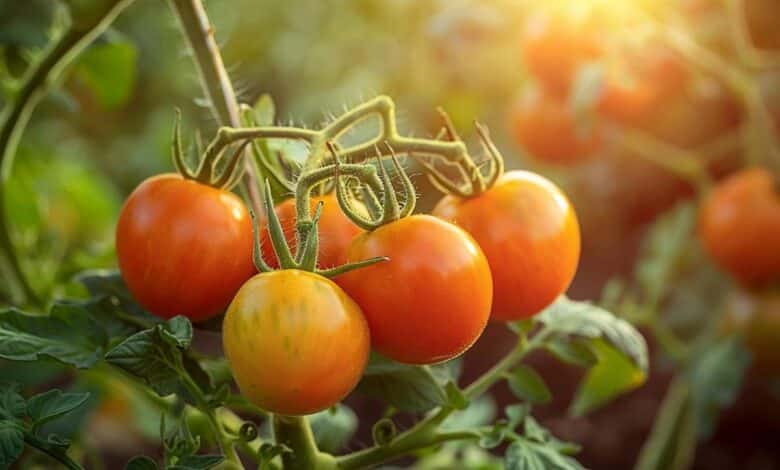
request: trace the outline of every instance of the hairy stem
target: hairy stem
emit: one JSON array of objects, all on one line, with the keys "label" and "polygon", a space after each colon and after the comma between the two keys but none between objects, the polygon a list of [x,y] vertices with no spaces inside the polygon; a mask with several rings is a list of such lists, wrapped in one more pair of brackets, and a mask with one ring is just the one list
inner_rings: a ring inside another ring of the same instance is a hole
[{"label": "hairy stem", "polygon": [[284,470],[313,470],[329,468],[333,468],[332,459],[319,452],[315,443],[311,428],[306,417],[274,415],[273,421],[274,437],[277,444],[286,446],[293,451],[281,454]]},{"label": "hairy stem", "polygon": [[[240,127],[241,123],[238,105],[233,87],[223,63],[219,49],[214,36],[214,31],[201,0],[170,0],[170,4],[179,21],[188,43],[193,52],[194,59],[201,79],[202,86],[211,104],[212,109],[219,123],[225,126]],[[247,158],[244,162],[245,170],[242,180],[242,186],[246,192],[255,211],[261,213],[262,209],[259,180],[256,169],[251,159]]]}]

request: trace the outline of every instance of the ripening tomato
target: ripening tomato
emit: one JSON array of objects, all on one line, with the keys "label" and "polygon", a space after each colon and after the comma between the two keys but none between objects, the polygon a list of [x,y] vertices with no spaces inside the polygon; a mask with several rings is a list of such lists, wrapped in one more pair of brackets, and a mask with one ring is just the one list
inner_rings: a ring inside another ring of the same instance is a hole
[{"label": "ripening tomato", "polygon": [[149,178],[140,184],[129,197],[120,212],[116,233],[116,248],[120,271],[130,291],[138,302],[153,314],[163,318],[183,315],[194,321],[201,321],[220,313],[228,304],[242,284],[256,272],[252,261],[253,241],[252,225],[247,209],[241,200],[232,193],[182,178],[179,174],[164,174]]},{"label": "ripening tomato", "polygon": [[502,176],[494,186],[480,195],[465,199],[449,195],[444,197],[435,207],[433,214],[459,226],[472,235],[484,252],[489,262],[493,280],[493,304],[491,318],[495,320],[513,320],[530,317],[550,304],[567,289],[576,272],[580,253],[580,235],[578,221],[574,210],[563,192],[548,180],[537,174],[524,171],[511,171]]},{"label": "ripening tomato", "polygon": [[361,307],[368,321],[372,343],[378,352],[396,361],[414,364],[431,364],[454,358],[465,351],[478,339],[486,325],[491,308],[492,284],[489,266],[480,248],[469,235],[458,227],[428,215],[415,215],[403,218],[360,235],[354,240],[347,254],[347,262],[353,262],[386,255],[390,260],[338,276],[335,280]]},{"label": "ripening tomato", "polygon": [[617,62],[615,66],[607,68],[604,88],[598,103],[598,109],[600,113],[619,122],[631,124],[637,122],[663,107],[667,101],[683,90],[687,77],[687,71],[678,57],[666,49],[658,48],[641,52],[639,57]]},{"label": "ripening tomato", "polygon": [[241,393],[251,402],[263,409],[285,415],[305,415],[328,408],[344,398],[357,384],[367,363],[370,346],[369,330],[359,307],[333,281],[313,273],[297,270],[281,270],[257,275],[243,285],[228,308],[223,325],[223,342],[224,350]]},{"label": "ripening tomato", "polygon": [[[342,264],[347,248],[351,242],[362,230],[349,219],[340,208],[335,195],[311,196],[310,210],[313,212],[318,202],[323,202],[322,213],[318,224],[319,244],[318,260],[317,265],[323,269],[331,268]],[[297,246],[296,233],[296,206],[295,199],[288,199],[276,206],[275,211],[281,223],[287,241],[293,254]],[[261,237],[262,255],[271,268],[278,268],[278,261],[275,254],[267,231],[263,231]]]},{"label": "ripening tomato", "polygon": [[528,71],[540,81],[543,86],[553,93],[560,95],[567,94],[574,79],[582,66],[597,59],[603,54],[604,48],[600,30],[590,18],[576,18],[572,15],[540,13],[531,17],[523,37],[522,50],[523,59]]},{"label": "ripening tomato", "polygon": [[772,372],[777,373],[780,369],[780,316],[780,291],[774,290],[769,290],[765,292],[748,292],[741,290],[736,290],[727,298],[726,309],[722,325],[723,329],[727,332],[737,332],[742,336],[753,357],[753,369],[761,372]]},{"label": "ripening tomato", "polygon": [[568,102],[538,89],[531,89],[511,108],[509,118],[510,131],[513,135],[516,143],[527,151],[534,157],[548,163],[563,165],[571,165],[585,160],[601,148],[602,140],[600,129],[595,125],[578,126]]},{"label": "ripening tomato", "polygon": [[759,285],[780,279],[780,194],[776,178],[766,169],[752,168],[743,170],[729,177],[714,188],[702,203],[699,220],[699,234],[704,246],[716,263],[743,283],[749,285]]}]

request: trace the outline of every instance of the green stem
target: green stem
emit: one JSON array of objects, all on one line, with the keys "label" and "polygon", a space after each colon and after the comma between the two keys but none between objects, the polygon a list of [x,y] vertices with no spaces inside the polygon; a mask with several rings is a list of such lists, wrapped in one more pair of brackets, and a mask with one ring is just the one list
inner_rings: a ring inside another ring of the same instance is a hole
[{"label": "green stem", "polygon": [[[386,445],[373,447],[337,458],[336,462],[340,470],[348,470],[366,468],[408,454],[416,450],[421,449],[450,440],[478,438],[479,434],[474,431],[440,432],[437,427],[455,410],[451,408],[441,408],[417,423],[411,428],[398,436]],[[514,367],[529,353],[543,344],[549,336],[549,330],[541,330],[528,342],[522,336],[516,348],[492,368],[483,374],[464,390],[466,397],[472,400],[484,393],[503,377],[505,373]]]},{"label": "green stem", "polygon": [[31,434],[25,432],[24,439],[27,444],[35,448],[48,455],[59,462],[68,469],[75,470],[83,470],[83,467],[71,459],[63,452],[53,449],[50,445]]},{"label": "green stem", "polygon": [[321,454],[317,448],[310,426],[306,417],[299,417],[274,415],[273,421],[274,437],[277,444],[287,446],[292,451],[281,454],[284,470],[310,470],[330,468],[334,468],[332,463],[333,459],[325,454]]},{"label": "green stem", "polygon": [[[202,86],[210,102],[217,120],[220,124],[235,127],[241,127],[239,108],[233,87],[223,63],[219,49],[214,36],[214,29],[209,20],[201,0],[169,0],[171,6],[178,19],[190,47],[201,79]],[[254,209],[259,213],[262,209],[259,180],[256,169],[250,158],[244,160],[245,170],[242,180],[242,186],[246,192]]]},{"label": "green stem", "polygon": [[35,107],[57,81],[65,69],[97,36],[101,34],[133,0],[118,0],[111,2],[104,2],[103,9],[85,20],[81,18],[74,20],[67,30],[54,42],[35,65],[31,67],[23,79],[21,88],[11,99],[3,113],[3,118],[0,130],[0,245],[15,285],[22,291],[14,293],[17,301],[29,300],[37,304],[41,303],[30,286],[21,268],[11,241],[7,214],[3,200],[4,186],[10,174],[13,161],[20,139]]}]

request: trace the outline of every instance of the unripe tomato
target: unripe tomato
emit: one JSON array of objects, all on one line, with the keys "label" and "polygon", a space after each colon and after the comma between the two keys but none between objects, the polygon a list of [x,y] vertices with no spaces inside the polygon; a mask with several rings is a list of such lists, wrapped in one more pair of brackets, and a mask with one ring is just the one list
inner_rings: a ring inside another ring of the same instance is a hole
[{"label": "unripe tomato", "polygon": [[[335,267],[343,263],[346,251],[352,241],[362,230],[347,217],[340,208],[335,195],[311,196],[310,211],[314,210],[318,202],[323,201],[322,213],[318,223],[319,245],[317,266],[324,269]],[[296,206],[295,199],[287,199],[275,207],[275,211],[282,225],[284,235],[293,254],[297,246],[296,233]],[[272,268],[279,268],[278,261],[273,249],[268,232],[262,230],[261,241],[262,253],[265,260]]]},{"label": "unripe tomato", "polygon": [[715,262],[743,283],[749,285],[760,285],[780,278],[780,200],[776,180],[768,170],[759,168],[743,170],[731,176],[714,188],[702,203],[699,216],[699,236],[704,246]]},{"label": "unripe tomato", "polygon": [[257,406],[270,412],[288,415],[301,415],[310,414],[330,407],[346,396],[358,382],[367,362],[370,345],[369,331],[360,309],[333,281],[313,273],[297,270],[282,270],[256,275],[243,285],[228,308],[223,325],[223,342],[224,350],[242,395]]},{"label": "unripe tomato", "polygon": [[538,14],[531,17],[523,38],[522,49],[523,60],[529,72],[539,80],[543,86],[553,93],[560,95],[567,94],[574,79],[582,66],[600,57],[604,49],[598,27],[588,18],[576,18],[572,15],[560,14]]},{"label": "unripe tomato", "polygon": [[487,257],[493,277],[493,304],[491,318],[495,320],[513,320],[530,317],[545,308],[567,289],[575,274],[579,260],[580,248],[580,232],[575,212],[565,195],[553,183],[537,174],[524,171],[511,171],[502,176],[494,186],[478,196],[463,199],[450,195],[443,197],[432,213],[461,227],[473,236]]},{"label": "unripe tomato", "polygon": [[726,304],[726,309],[722,325],[726,332],[736,332],[741,335],[752,355],[754,369],[760,372],[772,372],[777,373],[780,369],[780,316],[780,292],[771,290],[764,292],[749,292],[737,290],[728,297]]},{"label": "unripe tomato", "polygon": [[396,361],[413,364],[429,364],[444,361],[460,355],[478,339],[487,323],[491,306],[492,284],[488,263],[480,248],[466,232],[451,224],[427,215],[412,215],[357,236],[347,253],[348,263],[386,255],[390,260],[338,276],[336,280],[361,307],[368,321],[372,343],[378,352]]},{"label": "unripe tomato", "polygon": [[542,90],[530,90],[511,108],[509,118],[511,131],[516,143],[538,159],[552,164],[569,165],[583,161],[601,148],[602,140],[600,129],[596,127],[578,129],[575,118],[567,101],[546,93]]},{"label": "unripe tomato", "polygon": [[194,321],[205,320],[221,312],[228,304],[242,284],[256,272],[252,261],[253,239],[251,220],[243,202],[232,193],[185,179],[177,174],[164,174],[149,178],[140,184],[129,197],[120,212],[116,233],[116,248],[120,271],[130,291],[138,302],[153,314],[163,318],[183,315]]}]

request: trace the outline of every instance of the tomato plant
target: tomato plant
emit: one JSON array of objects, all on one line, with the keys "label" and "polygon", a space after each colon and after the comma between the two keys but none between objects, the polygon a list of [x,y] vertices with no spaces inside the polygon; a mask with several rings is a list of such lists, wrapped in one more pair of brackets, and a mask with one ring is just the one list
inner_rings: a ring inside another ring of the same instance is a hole
[{"label": "tomato plant", "polygon": [[489,262],[493,280],[493,303],[491,318],[498,320],[512,320],[529,317],[539,312],[566,291],[576,272],[580,251],[580,234],[576,214],[565,196],[553,183],[538,175],[529,172],[513,171],[502,176],[492,188],[474,197],[464,199],[448,195],[438,203],[433,212],[437,216],[454,223],[471,234],[485,253]]}]

